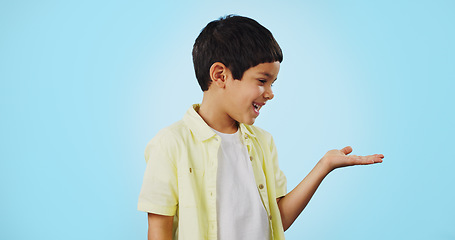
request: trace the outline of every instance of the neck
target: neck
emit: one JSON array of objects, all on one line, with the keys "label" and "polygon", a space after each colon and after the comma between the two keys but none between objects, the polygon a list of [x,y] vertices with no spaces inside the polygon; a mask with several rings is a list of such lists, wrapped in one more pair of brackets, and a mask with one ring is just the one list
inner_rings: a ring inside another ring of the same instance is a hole
[{"label": "neck", "polygon": [[214,99],[212,100],[211,96],[206,92],[204,92],[203,100],[198,111],[198,113],[207,124],[212,128],[222,133],[226,133],[231,134],[237,132],[239,126],[238,122],[233,119],[224,112],[221,104]]}]

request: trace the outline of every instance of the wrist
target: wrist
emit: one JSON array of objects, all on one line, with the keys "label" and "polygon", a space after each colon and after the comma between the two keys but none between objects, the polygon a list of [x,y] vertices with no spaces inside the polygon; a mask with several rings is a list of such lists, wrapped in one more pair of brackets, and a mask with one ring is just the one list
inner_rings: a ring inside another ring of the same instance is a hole
[{"label": "wrist", "polygon": [[327,175],[328,174],[335,169],[324,157],[322,158],[321,158],[317,164],[318,166],[321,170],[322,171]]}]

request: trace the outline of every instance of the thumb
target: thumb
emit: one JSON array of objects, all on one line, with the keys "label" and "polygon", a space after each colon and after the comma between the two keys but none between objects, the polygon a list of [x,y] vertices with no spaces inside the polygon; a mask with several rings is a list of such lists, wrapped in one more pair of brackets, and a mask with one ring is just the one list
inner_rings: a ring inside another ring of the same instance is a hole
[{"label": "thumb", "polygon": [[340,150],[341,152],[347,155],[348,154],[352,152],[352,147],[348,146]]}]

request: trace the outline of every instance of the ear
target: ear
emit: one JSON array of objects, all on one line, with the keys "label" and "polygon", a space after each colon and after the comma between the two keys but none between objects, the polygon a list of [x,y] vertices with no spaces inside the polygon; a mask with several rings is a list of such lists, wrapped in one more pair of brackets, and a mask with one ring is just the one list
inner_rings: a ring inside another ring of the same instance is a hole
[{"label": "ear", "polygon": [[226,84],[226,82],[230,73],[230,71],[223,63],[219,62],[214,62],[210,68],[210,77],[212,81],[212,83],[221,88],[224,88]]}]

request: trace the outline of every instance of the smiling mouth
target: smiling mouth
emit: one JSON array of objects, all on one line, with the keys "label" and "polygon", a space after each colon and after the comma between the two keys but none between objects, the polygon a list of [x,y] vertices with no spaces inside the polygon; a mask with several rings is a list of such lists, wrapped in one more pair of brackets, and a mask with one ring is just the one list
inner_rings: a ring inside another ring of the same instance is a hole
[{"label": "smiling mouth", "polygon": [[258,104],[254,103],[253,104],[253,108],[254,106],[255,110],[259,111],[260,107]]},{"label": "smiling mouth", "polygon": [[256,114],[259,114],[259,111],[264,104],[253,103],[252,105],[253,105],[254,110]]}]

